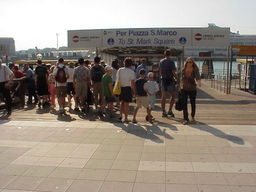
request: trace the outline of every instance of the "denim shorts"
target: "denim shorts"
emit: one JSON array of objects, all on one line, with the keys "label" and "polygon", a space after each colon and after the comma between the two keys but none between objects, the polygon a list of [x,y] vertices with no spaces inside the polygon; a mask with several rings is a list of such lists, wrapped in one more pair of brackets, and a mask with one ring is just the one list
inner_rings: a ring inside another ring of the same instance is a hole
[{"label": "denim shorts", "polygon": [[175,92],[176,88],[175,90],[175,83],[176,85],[175,81],[170,78],[171,79],[162,78],[161,81],[161,87],[162,91],[163,91],[167,92],[171,94]]}]

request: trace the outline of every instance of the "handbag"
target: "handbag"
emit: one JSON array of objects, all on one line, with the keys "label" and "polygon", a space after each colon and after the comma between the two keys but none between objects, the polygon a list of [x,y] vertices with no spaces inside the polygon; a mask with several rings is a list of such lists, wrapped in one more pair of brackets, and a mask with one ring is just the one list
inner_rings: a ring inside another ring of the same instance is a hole
[{"label": "handbag", "polygon": [[118,79],[115,83],[113,90],[113,94],[116,95],[120,95],[121,93],[121,87],[120,82]]},{"label": "handbag", "polygon": [[183,97],[184,98],[181,90],[179,90],[177,95],[177,99],[175,103],[175,109],[179,111],[182,111],[184,108],[184,104],[183,99],[184,101]]}]

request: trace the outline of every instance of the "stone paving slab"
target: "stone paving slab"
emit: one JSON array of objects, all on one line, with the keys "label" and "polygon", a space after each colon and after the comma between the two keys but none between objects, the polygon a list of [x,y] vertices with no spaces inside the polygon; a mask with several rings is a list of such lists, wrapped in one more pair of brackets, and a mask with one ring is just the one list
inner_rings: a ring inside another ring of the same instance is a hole
[{"label": "stone paving slab", "polygon": [[132,124],[81,121],[65,122],[56,121],[51,123],[40,121],[7,121],[0,121],[0,192],[24,192],[55,191],[62,192],[95,191],[100,192],[125,191],[134,192],[149,191],[201,192],[214,191],[237,192],[256,191],[256,125],[218,125],[194,124],[186,125],[157,123],[153,125],[142,122],[136,125]]}]

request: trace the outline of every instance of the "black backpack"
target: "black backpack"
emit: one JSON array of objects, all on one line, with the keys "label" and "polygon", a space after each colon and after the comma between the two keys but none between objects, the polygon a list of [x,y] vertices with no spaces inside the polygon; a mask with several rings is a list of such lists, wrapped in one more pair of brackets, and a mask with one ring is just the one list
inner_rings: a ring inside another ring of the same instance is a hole
[{"label": "black backpack", "polygon": [[92,74],[91,72],[92,78],[91,76],[92,80],[92,81],[97,82],[101,82],[102,78],[104,74],[104,68],[101,66],[94,66],[92,69]]},{"label": "black backpack", "polygon": [[57,68],[57,73],[55,77],[55,80],[60,83],[65,83],[67,80],[66,72],[65,71],[65,67],[59,68],[61,67],[57,67],[58,69]]}]

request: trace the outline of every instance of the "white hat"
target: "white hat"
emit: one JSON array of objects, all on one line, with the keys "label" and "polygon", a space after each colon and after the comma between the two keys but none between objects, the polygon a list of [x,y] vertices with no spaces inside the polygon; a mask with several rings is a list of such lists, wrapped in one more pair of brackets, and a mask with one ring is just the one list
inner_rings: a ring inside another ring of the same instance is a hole
[{"label": "white hat", "polygon": [[105,71],[109,71],[114,69],[111,67],[112,66],[107,65],[105,67]]}]

